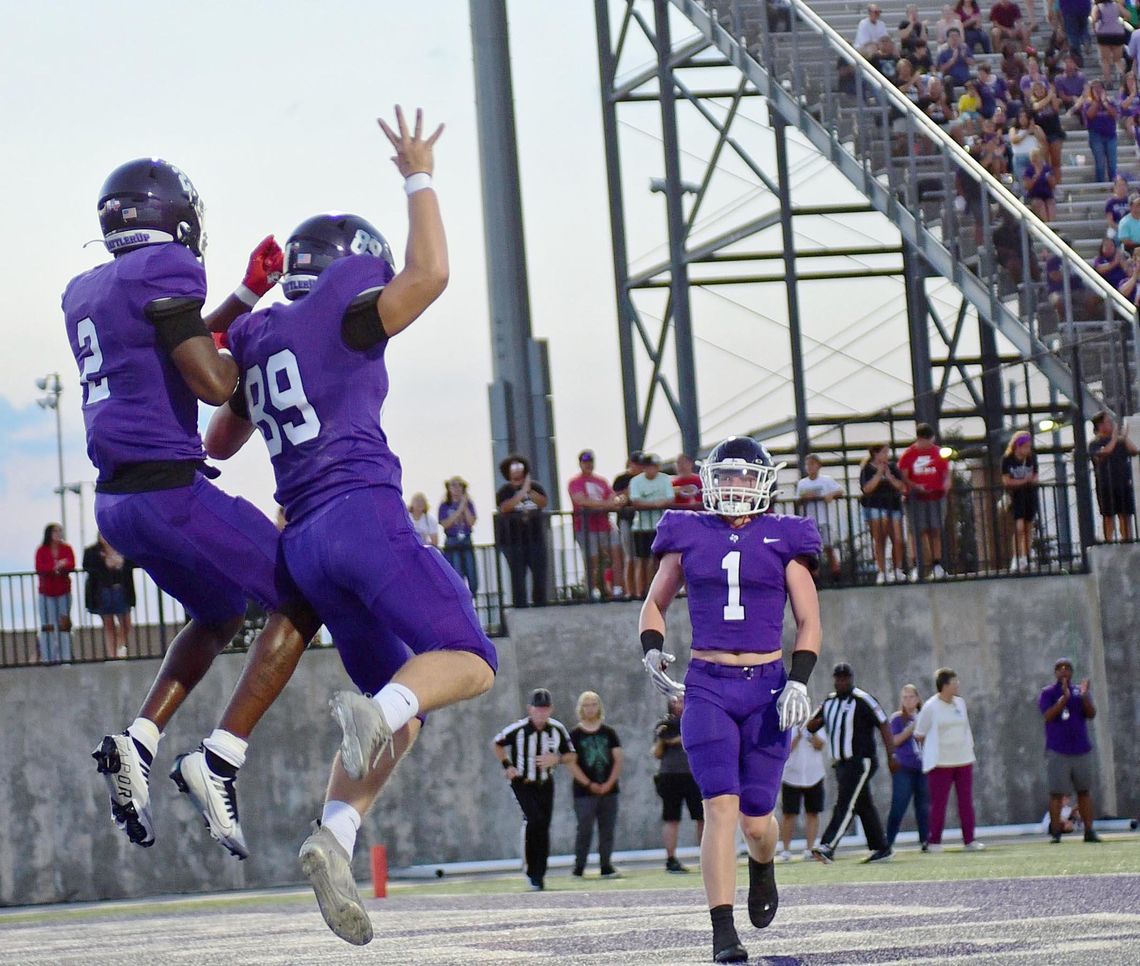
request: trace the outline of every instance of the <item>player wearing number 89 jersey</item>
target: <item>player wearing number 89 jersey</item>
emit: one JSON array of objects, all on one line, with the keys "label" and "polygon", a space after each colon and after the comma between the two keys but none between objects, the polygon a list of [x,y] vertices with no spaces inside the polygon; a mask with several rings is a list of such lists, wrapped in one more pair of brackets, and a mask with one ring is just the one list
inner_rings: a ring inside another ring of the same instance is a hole
[{"label": "player wearing number 89 jersey", "polygon": [[[762,929],[773,920],[778,902],[773,865],[777,827],[772,814],[788,752],[789,728],[806,720],[810,712],[805,685],[820,650],[819,606],[811,571],[820,548],[820,536],[812,520],[767,513],[778,470],[764,448],[747,437],[731,437],[713,449],[701,468],[703,498],[708,512],[668,510],[659,522],[652,551],[662,559],[641,614],[640,627],[646,667],[661,690],[682,689],[663,673],[673,656],[663,653],[666,609],[683,583],[687,587],[692,633],[692,656],[684,684],[685,708],[681,723],[683,744],[705,804],[706,827],[701,845],[701,867],[712,920],[714,961],[735,962],[748,959],[732,921],[736,874],[735,830],[739,820],[750,854],[749,915],[754,925]],[[781,640],[785,604],[790,600],[798,631],[789,675],[784,669]]]}]

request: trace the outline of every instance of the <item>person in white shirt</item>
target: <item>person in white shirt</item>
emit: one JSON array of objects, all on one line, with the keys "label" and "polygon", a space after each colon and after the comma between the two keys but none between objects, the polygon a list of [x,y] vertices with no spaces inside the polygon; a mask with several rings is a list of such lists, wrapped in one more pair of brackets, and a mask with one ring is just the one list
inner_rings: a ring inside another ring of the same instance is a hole
[{"label": "person in white shirt", "polygon": [[922,743],[922,764],[930,789],[929,852],[942,852],[942,837],[951,786],[955,788],[964,842],[967,850],[983,850],[985,845],[975,839],[975,816],[972,797],[972,773],[975,760],[974,743],[965,702],[959,695],[959,682],[956,674],[951,668],[941,668],[936,672],[935,683],[938,693],[926,702],[919,713],[913,736]]},{"label": "person in white shirt", "polygon": [[835,480],[821,474],[822,462],[817,455],[808,455],[805,460],[806,476],[797,481],[796,500],[800,507],[800,515],[814,520],[820,533],[823,551],[831,577],[838,578],[840,571],[838,559],[834,545],[832,519],[836,524],[834,530],[837,537],[839,528],[839,517],[831,505],[844,493],[843,489]]},{"label": "person in white shirt", "polygon": [[858,24],[854,42],[854,46],[866,57],[872,56],[877,52],[879,41],[890,36],[886,26],[881,22],[881,8],[872,3],[867,8],[867,16]]},{"label": "person in white shirt", "polygon": [[802,800],[806,843],[804,858],[809,860],[819,832],[819,817],[824,807],[825,750],[826,745],[824,729],[814,734],[807,731],[805,725],[793,729],[790,751],[782,778],[781,803],[781,835],[783,847],[778,860],[784,863],[791,860],[791,841]]},{"label": "person in white shirt", "polygon": [[415,530],[422,544],[429,546],[438,546],[438,520],[429,512],[429,505],[424,494],[417,492],[412,497],[408,509]]}]

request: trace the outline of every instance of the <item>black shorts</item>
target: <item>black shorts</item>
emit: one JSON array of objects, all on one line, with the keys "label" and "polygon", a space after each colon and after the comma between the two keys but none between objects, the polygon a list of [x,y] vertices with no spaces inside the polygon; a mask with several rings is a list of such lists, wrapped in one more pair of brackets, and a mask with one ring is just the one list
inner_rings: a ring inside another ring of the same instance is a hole
[{"label": "black shorts", "polygon": [[652,546],[655,535],[655,531],[651,530],[647,531],[635,530],[632,532],[634,556],[639,559],[651,559],[653,555],[652,552]]},{"label": "black shorts", "polygon": [[804,812],[808,814],[820,814],[824,808],[824,782],[822,778],[817,784],[807,788],[803,788],[786,784],[782,785],[781,807],[783,815],[799,815],[802,800]]},{"label": "black shorts", "polygon": [[1038,500],[1035,488],[1027,487],[1013,491],[1011,495],[1011,510],[1013,519],[1031,521],[1035,519],[1038,514]]},{"label": "black shorts", "polygon": [[683,803],[687,805],[690,817],[693,821],[704,821],[703,803],[697,783],[690,773],[660,773],[655,776],[656,789],[663,802],[662,822],[677,822],[681,820]]},{"label": "black shorts", "polygon": [[1097,495],[1100,512],[1103,517],[1110,517],[1120,515],[1135,515],[1135,498],[1130,479],[1126,485],[1097,486]]}]

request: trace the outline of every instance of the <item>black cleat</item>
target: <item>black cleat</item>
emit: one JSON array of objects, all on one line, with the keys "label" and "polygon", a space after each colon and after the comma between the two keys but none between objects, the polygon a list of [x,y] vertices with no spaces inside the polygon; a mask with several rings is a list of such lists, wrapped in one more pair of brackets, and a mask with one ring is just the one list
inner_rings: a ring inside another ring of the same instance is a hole
[{"label": "black cleat", "polygon": [[767,927],[775,917],[778,907],[778,894],[774,871],[774,862],[760,863],[749,857],[749,880],[748,909],[750,920],[755,928],[761,929]]},{"label": "black cleat", "polygon": [[1084,836],[1084,842],[1089,843],[1100,843],[1103,841],[1094,830],[1090,829],[1085,831]]},{"label": "black cleat", "polygon": [[894,853],[890,847],[874,851],[870,856],[862,860],[862,864],[881,862],[888,862],[893,858]]},{"label": "black cleat", "polygon": [[1050,844],[1060,844],[1062,840],[1062,832],[1059,827],[1053,826],[1051,825],[1049,829]]},{"label": "black cleat", "polygon": [[674,874],[686,874],[689,870],[675,857],[671,857],[666,860],[665,867],[667,872]]},{"label": "black cleat", "polygon": [[820,845],[811,849],[812,856],[818,861],[825,864],[832,864],[834,861],[834,850],[828,846]]},{"label": "black cleat", "polygon": [[738,941],[733,944],[714,952],[713,961],[717,963],[730,963],[747,962],[749,955],[746,949]]}]

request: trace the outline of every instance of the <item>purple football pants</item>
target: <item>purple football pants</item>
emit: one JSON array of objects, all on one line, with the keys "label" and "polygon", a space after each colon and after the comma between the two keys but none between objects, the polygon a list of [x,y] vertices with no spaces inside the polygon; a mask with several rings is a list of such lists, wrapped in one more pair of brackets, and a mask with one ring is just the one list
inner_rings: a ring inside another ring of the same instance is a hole
[{"label": "purple football pants", "polygon": [[421,545],[398,490],[387,485],[359,489],[338,497],[285,529],[281,542],[290,575],[330,631],[345,668],[354,684],[365,694],[376,694],[412,655],[435,650],[463,650],[477,654],[497,671],[497,653],[477,619],[469,590],[437,548]]},{"label": "purple football pants", "polygon": [[245,614],[247,597],[271,611],[296,594],[279,555],[279,533],[268,517],[248,501],[225,493],[199,474],[191,486],[128,494],[96,493],[95,516],[100,531],[112,547],[144,569],[160,588],[182,603],[189,616],[204,624],[215,625]]},{"label": "purple football pants", "polygon": [[789,751],[789,732],[780,731],[776,704],[787,678],[782,659],[747,668],[716,664],[693,657],[685,678],[685,705],[681,723],[683,745],[703,800],[727,794],[740,796],[740,813],[750,816],[764,816],[773,810],[781,784],[782,773]]}]

